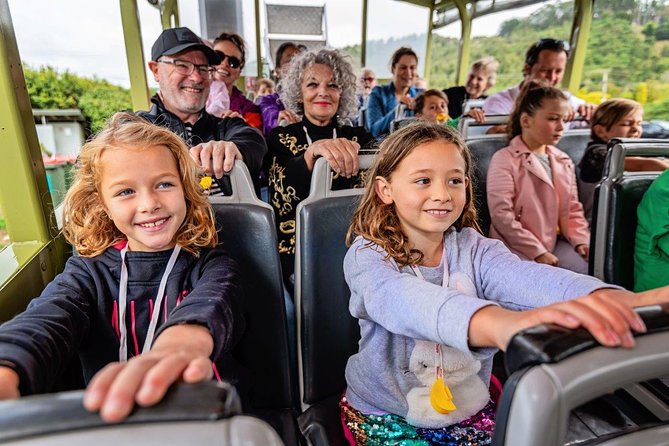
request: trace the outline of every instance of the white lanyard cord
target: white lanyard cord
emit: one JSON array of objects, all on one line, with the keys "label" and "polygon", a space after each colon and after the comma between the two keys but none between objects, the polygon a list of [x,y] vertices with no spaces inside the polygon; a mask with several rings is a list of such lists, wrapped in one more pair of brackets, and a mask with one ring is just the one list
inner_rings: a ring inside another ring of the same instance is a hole
[{"label": "white lanyard cord", "polygon": [[[125,261],[125,255],[128,249],[128,244],[121,250],[121,273],[119,287],[119,332],[120,336],[119,357],[119,362],[127,362],[128,357],[127,350],[127,333],[126,322],[127,291],[128,273]],[[144,343],[142,353],[148,352],[151,347],[157,326],[160,311],[165,292],[166,284],[169,276],[176,262],[181,246],[176,244],[169,259],[159,285],[158,293]]]},{"label": "white lanyard cord", "polygon": [[[303,126],[303,129],[305,133],[308,145],[308,146],[312,145],[313,142],[310,136],[306,127],[307,126]],[[336,128],[333,128],[333,138],[331,139],[336,139],[337,137],[337,135]]]},{"label": "white lanyard cord", "polygon": [[[448,286],[449,276],[448,266],[445,257],[442,262],[444,266],[442,284],[444,287]],[[423,280],[425,280],[425,279],[420,270],[416,265],[412,265],[410,266],[415,275],[419,278]],[[441,255],[445,255],[445,252],[444,254]]]}]

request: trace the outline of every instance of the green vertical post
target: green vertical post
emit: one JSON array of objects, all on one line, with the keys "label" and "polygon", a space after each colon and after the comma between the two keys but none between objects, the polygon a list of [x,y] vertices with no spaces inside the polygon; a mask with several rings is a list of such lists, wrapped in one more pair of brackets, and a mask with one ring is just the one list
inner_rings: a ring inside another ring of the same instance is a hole
[{"label": "green vertical post", "polygon": [[362,0],[362,26],[361,49],[361,56],[360,60],[361,64],[361,67],[366,67],[367,28],[368,3],[368,0]]},{"label": "green vertical post", "polygon": [[263,78],[262,55],[261,49],[262,45],[261,37],[260,20],[260,13],[261,15],[260,6],[260,0],[255,0],[255,29],[256,47],[257,69],[257,78]]},{"label": "green vertical post", "polygon": [[0,146],[2,150],[2,158],[0,162],[0,202],[5,216],[8,232],[13,243],[37,241],[43,243],[50,240],[50,228],[47,218],[51,213],[52,205],[34,122],[30,100],[28,94],[9,9],[8,0],[0,0],[0,99]]},{"label": "green vertical post", "polygon": [[121,15],[129,74],[130,78],[132,103],[134,110],[149,110],[149,92],[146,79],[146,73],[142,45],[141,32],[137,7],[137,0],[120,0]]},{"label": "green vertical post", "polygon": [[179,27],[179,19],[178,4],[178,0],[165,0],[161,7],[160,11],[161,15],[161,21],[163,29],[167,29],[177,27]]},{"label": "green vertical post", "polygon": [[459,44],[457,74],[455,85],[463,85],[466,79],[469,67],[471,33],[472,23],[472,16],[467,10],[467,4],[466,0],[453,0],[458,10],[461,24],[461,36]]},{"label": "green vertical post", "polygon": [[429,12],[427,33],[426,48],[425,55],[424,78],[428,86],[431,72],[432,57],[431,59],[432,47],[432,41],[433,37],[432,33],[433,29],[434,3],[429,8]]},{"label": "green vertical post", "polygon": [[577,93],[582,78],[588,42],[592,21],[594,0],[575,0],[575,10],[570,40],[571,51],[562,85],[573,93]]}]

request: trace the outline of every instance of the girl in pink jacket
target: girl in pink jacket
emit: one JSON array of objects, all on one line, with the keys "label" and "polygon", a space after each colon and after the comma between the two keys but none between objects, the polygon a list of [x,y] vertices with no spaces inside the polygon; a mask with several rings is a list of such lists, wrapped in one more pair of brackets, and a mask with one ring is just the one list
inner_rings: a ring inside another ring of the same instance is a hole
[{"label": "girl in pink jacket", "polygon": [[568,111],[567,97],[559,89],[535,82],[528,82],[518,98],[515,108],[510,117],[509,130],[509,146],[497,151],[491,159],[487,180],[487,194],[492,223],[489,236],[502,240],[510,249],[521,257],[587,274],[588,264],[590,232],[578,196],[574,165],[569,156],[555,147],[564,130],[564,117]]}]

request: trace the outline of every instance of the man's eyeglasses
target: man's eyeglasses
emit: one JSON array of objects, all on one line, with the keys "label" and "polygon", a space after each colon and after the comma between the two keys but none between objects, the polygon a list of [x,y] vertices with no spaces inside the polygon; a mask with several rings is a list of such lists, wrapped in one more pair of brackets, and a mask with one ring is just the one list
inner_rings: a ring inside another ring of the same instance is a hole
[{"label": "man's eyeglasses", "polygon": [[241,60],[238,58],[233,56],[227,55],[221,51],[217,50],[216,51],[217,54],[220,58],[221,64],[227,57],[228,61],[228,65],[232,68],[235,69],[240,67],[241,65]]},{"label": "man's eyeglasses", "polygon": [[161,59],[156,62],[170,64],[174,66],[176,71],[180,74],[185,76],[189,76],[197,69],[199,74],[206,79],[211,79],[215,70],[214,68],[208,65],[199,65],[188,61],[177,59],[172,60],[166,59]]}]

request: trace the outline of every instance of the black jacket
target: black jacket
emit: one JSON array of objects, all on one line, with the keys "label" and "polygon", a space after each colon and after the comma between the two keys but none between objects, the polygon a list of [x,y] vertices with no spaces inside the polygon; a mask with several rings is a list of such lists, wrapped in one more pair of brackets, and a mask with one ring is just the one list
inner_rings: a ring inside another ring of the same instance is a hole
[{"label": "black jacket", "polygon": [[189,132],[183,122],[174,114],[167,110],[158,95],[154,95],[151,99],[152,105],[150,111],[141,111],[136,114],[157,125],[168,128],[180,136],[190,148],[201,143],[211,141],[230,141],[236,144],[242,155],[244,162],[248,168],[253,179],[257,178],[265,155],[267,151],[267,146],[263,137],[256,129],[249,125],[242,118],[217,118],[203,110],[197,122],[192,126],[192,130]]},{"label": "black jacket", "polygon": [[[119,360],[118,301],[121,264],[120,249],[111,247],[97,257],[72,257],[67,261],[64,271],[49,284],[38,298],[32,300],[26,311],[0,326],[0,365],[12,365],[20,377],[20,392],[24,395],[49,391],[60,374],[78,352],[86,383],[98,371],[109,363]],[[197,324],[208,328],[214,339],[213,361],[223,363],[244,325],[238,302],[241,291],[238,269],[234,261],[220,248],[202,250],[199,259],[182,250],[168,280],[162,308],[156,310],[160,311],[156,340],[167,327],[184,323]],[[151,312],[159,284],[172,250],[158,252],[126,252],[128,275],[126,325],[128,332],[128,357],[136,356],[142,350],[149,324]]]}]

